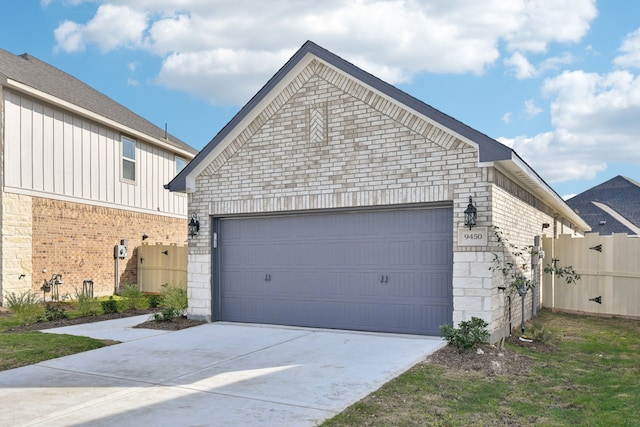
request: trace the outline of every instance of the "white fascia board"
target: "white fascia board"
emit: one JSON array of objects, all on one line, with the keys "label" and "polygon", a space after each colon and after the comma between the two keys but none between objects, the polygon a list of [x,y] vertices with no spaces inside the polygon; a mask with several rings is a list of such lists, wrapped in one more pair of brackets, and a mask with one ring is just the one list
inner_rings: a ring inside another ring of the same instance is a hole
[{"label": "white fascia board", "polygon": [[139,131],[123,125],[113,120],[64,100],[14,80],[7,78],[4,85],[11,89],[27,94],[33,97],[54,105],[110,127],[128,135],[134,136],[139,139],[157,146],[191,160],[195,155],[160,139],[158,139]]}]

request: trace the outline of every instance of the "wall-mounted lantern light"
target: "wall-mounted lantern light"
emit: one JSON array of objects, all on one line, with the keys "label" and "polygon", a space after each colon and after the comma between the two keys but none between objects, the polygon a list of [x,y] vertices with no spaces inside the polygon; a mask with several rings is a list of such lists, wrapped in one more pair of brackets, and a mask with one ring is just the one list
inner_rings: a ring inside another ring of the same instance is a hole
[{"label": "wall-mounted lantern light", "polygon": [[188,233],[189,237],[193,237],[197,235],[199,231],[199,223],[197,215],[193,213],[190,220],[188,224]]},{"label": "wall-mounted lantern light", "polygon": [[469,199],[469,203],[465,211],[464,210],[465,217],[465,221],[464,225],[470,228],[471,230],[476,224],[477,214],[477,210],[473,204],[472,202],[472,198],[470,195]]}]

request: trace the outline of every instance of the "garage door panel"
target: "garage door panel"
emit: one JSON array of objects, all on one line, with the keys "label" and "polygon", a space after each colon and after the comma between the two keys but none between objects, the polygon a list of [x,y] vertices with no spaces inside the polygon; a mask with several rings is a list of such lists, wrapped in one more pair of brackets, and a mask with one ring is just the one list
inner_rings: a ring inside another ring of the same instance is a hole
[{"label": "garage door panel", "polygon": [[439,325],[452,321],[452,211],[448,208],[269,217],[226,220],[220,222],[219,254],[220,276],[217,282],[221,320],[420,334],[439,334]]}]

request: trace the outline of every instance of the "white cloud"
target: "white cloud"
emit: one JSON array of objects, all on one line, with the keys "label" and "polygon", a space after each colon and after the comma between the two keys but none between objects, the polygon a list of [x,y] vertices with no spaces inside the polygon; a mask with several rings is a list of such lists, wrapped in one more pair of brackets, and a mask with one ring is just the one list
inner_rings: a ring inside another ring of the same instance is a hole
[{"label": "white cloud", "polygon": [[64,21],[54,30],[54,35],[57,41],[56,50],[63,50],[67,52],[72,52],[81,51],[85,49],[84,37],[82,36],[81,25],[75,23],[70,21]]},{"label": "white cloud", "polygon": [[556,70],[573,62],[573,57],[568,53],[564,53],[562,56],[546,58],[542,61],[540,63],[537,68],[529,62],[528,58],[520,52],[516,52],[504,60],[504,64],[507,68],[516,78],[520,80],[537,77],[543,73]]},{"label": "white cloud", "polygon": [[56,49],[68,52],[82,51],[87,44],[96,44],[102,52],[107,52],[120,47],[135,47],[141,45],[143,34],[147,26],[146,12],[137,11],[125,6],[106,4],[99,7],[95,16],[86,24],[79,24],[69,21],[64,22],[53,32],[57,42]]},{"label": "white cloud", "polygon": [[66,21],[56,29],[57,49],[74,52],[95,44],[103,53],[121,47],[144,49],[163,58],[163,65],[158,77],[159,82],[206,98],[218,104],[239,104],[247,100],[288,58],[285,53],[295,52],[308,38],[391,83],[409,82],[414,75],[424,72],[449,73],[482,73],[500,59],[500,45],[522,56],[520,72],[527,75],[525,52],[545,52],[550,43],[573,43],[585,35],[596,13],[594,0],[553,1],[532,0],[487,0],[480,2],[473,0],[426,1],[416,0],[293,1],[287,0],[220,0],[213,6],[209,0],[103,0],[94,17],[86,23]]},{"label": "white cloud", "polygon": [[532,99],[525,101],[525,114],[526,114],[528,118],[532,118],[538,115],[544,111],[540,108],[541,107],[536,106],[534,101],[535,100]]},{"label": "white cloud", "polygon": [[237,102],[247,102],[249,98],[238,100],[239,94],[254,95],[266,81],[250,78],[257,74],[273,74],[295,52],[291,51],[269,52],[244,51],[228,49],[218,49],[204,52],[192,53],[175,53],[167,57],[164,62],[157,81],[165,86],[201,95],[213,94],[208,100],[215,104],[221,104]]},{"label": "white cloud", "polygon": [[535,68],[528,60],[524,55],[519,52],[515,52],[511,57],[505,59],[504,63],[508,68],[512,69],[514,74],[516,78],[520,80],[534,77],[537,73]]},{"label": "white cloud", "polygon": [[636,147],[640,131],[640,77],[625,71],[614,71],[606,74],[588,73],[581,71],[566,71],[559,75],[546,80],[543,86],[543,93],[551,99],[551,118],[555,130],[530,137],[503,138],[499,140],[513,148],[544,177],[550,182],[559,182],[575,179],[593,179],[597,173],[604,171],[609,163],[640,163],[640,151]]},{"label": "white cloud", "polygon": [[595,1],[589,0],[566,1],[560,0],[533,0],[535,1],[516,2],[522,5],[517,16],[518,22],[516,30],[508,32],[505,36],[509,49],[525,52],[544,53],[547,49],[548,45],[553,42],[570,43],[579,41],[589,29],[590,21],[597,16]]},{"label": "white cloud", "polygon": [[507,112],[501,117],[501,121],[502,121],[507,124],[510,123],[512,114],[511,112]]},{"label": "white cloud", "polygon": [[628,34],[619,50],[622,54],[614,59],[614,63],[620,67],[633,68],[640,68],[640,28],[632,33]]}]

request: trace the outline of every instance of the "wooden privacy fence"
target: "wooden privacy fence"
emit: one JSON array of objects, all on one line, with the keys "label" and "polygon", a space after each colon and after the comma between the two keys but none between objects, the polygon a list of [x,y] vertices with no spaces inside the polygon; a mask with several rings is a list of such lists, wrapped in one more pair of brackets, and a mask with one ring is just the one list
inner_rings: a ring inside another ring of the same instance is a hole
[{"label": "wooden privacy fence", "polygon": [[563,279],[550,274],[543,274],[542,283],[542,306],[561,310],[630,317],[640,317],[640,238],[619,234],[603,236],[593,232],[583,237],[572,237],[568,235],[562,235],[557,239],[543,238],[543,247],[545,254],[543,265],[551,265],[555,259],[558,267],[571,266],[582,278],[575,284],[567,284]]},{"label": "wooden privacy fence", "polygon": [[161,244],[151,245],[144,243],[138,247],[138,285],[143,292],[158,293],[162,291],[162,285],[167,284],[187,289],[187,246],[177,246],[176,244],[166,245]]}]

